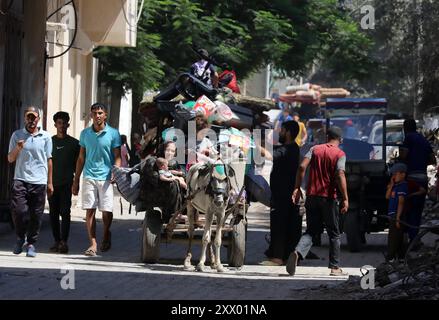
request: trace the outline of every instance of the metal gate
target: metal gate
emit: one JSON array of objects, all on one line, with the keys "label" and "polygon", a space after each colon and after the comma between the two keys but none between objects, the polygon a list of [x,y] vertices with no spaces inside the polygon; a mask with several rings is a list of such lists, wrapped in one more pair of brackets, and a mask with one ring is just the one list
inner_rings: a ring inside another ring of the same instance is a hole
[{"label": "metal gate", "polygon": [[0,186],[0,221],[10,221],[10,212],[9,208],[11,185],[13,178],[13,166],[8,163],[7,159],[9,140],[13,131],[19,128],[21,119],[19,116],[21,108],[21,76],[22,72],[21,67],[22,55],[23,21],[15,15],[9,14],[5,15],[0,15],[0,65],[0,73],[0,109],[0,177],[1,181]]}]

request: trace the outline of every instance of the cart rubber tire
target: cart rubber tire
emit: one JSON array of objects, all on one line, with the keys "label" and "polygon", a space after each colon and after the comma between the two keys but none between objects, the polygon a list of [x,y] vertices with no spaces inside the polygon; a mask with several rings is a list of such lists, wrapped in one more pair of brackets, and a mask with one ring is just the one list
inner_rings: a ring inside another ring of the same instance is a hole
[{"label": "cart rubber tire", "polygon": [[344,230],[346,234],[347,241],[348,247],[350,252],[357,252],[361,251],[362,241],[361,237],[360,224],[359,214],[358,210],[349,210],[345,217],[344,222]]},{"label": "cart rubber tire", "polygon": [[162,224],[160,213],[153,211],[147,211],[145,214],[145,218],[143,222],[143,230],[141,246],[141,261],[145,263],[157,263],[159,259],[160,255],[161,232]]},{"label": "cart rubber tire", "polygon": [[228,260],[228,265],[231,267],[241,267],[244,265],[246,250],[246,244],[247,230],[246,225],[244,219],[240,219],[238,223],[234,224],[232,230],[229,234],[229,245],[227,246]]}]

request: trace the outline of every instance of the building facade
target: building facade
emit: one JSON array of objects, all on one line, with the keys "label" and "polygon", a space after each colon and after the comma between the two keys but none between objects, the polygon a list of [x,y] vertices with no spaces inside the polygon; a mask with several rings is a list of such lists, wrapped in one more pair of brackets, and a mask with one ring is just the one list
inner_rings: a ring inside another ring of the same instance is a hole
[{"label": "building facade", "polygon": [[[9,139],[13,131],[23,126],[23,109],[29,105],[36,105],[44,112],[40,125],[52,134],[56,132],[52,119],[53,114],[62,110],[70,113],[71,120],[70,134],[76,137],[90,122],[88,107],[97,100],[97,90],[98,62],[93,56],[93,49],[99,46],[135,46],[137,33],[137,0],[0,0],[0,171],[2,183],[0,185],[0,220],[8,214],[10,191],[12,180],[13,167],[7,161]],[[131,109],[122,111],[131,113]]]}]

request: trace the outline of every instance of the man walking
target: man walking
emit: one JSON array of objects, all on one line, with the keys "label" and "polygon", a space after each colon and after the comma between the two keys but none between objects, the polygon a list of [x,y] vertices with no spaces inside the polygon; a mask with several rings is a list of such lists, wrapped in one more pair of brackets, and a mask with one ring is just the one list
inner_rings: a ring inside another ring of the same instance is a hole
[{"label": "man walking", "polygon": [[[430,144],[424,136],[417,132],[417,127],[415,119],[408,119],[403,122],[403,127],[405,138],[403,144],[399,149],[401,160],[407,164],[407,181],[416,183],[426,190],[428,190],[428,186],[427,165],[436,165],[436,159],[434,153]],[[416,194],[414,195],[409,195],[410,199],[411,207],[410,213],[407,217],[407,223],[414,226],[419,227],[421,223],[422,215],[425,203],[425,194]],[[408,228],[409,241],[412,241],[416,236],[418,232],[418,228]]]},{"label": "man walking", "polygon": [[52,174],[52,141],[49,134],[38,126],[40,115],[38,108],[31,105],[25,109],[24,115],[25,123],[25,127],[14,132],[11,137],[9,146],[8,161],[10,164],[16,162],[11,199],[11,208],[17,239],[13,253],[19,255],[22,251],[26,241],[25,249],[28,257],[36,257],[35,243],[37,242],[43,216],[46,194],[50,197],[53,193]]},{"label": "man walking", "polygon": [[302,229],[302,217],[300,216],[298,206],[294,205],[291,200],[291,195],[294,190],[295,184],[295,179],[299,163],[300,153],[298,145],[294,142],[299,130],[299,126],[297,122],[291,120],[282,123],[282,127],[279,136],[279,141],[282,145],[276,148],[273,153],[273,166],[270,176],[271,198],[270,225],[270,244],[268,249],[265,253],[269,260],[261,264],[268,265],[283,265],[291,252],[295,247],[300,238]]},{"label": "man walking", "polygon": [[[59,252],[64,254],[68,253],[68,240],[71,218],[70,214],[71,210],[72,186],[76,163],[79,153],[79,141],[67,134],[70,118],[67,112],[59,111],[53,117],[54,124],[57,130],[57,134],[52,137],[53,149],[53,176],[54,194],[49,198],[50,214],[50,218],[53,236],[55,241],[54,245],[49,250],[55,253]],[[62,219],[60,230],[60,225],[59,215]]]},{"label": "man walking", "polygon": [[339,266],[340,248],[339,213],[337,206],[337,184],[343,198],[341,209],[341,213],[344,214],[348,211],[348,198],[345,174],[345,164],[346,158],[345,154],[339,147],[342,140],[342,132],[340,128],[336,127],[330,127],[327,132],[327,143],[312,147],[303,160],[299,168],[296,179],[295,189],[292,195],[293,202],[297,204],[302,196],[300,188],[308,165],[310,165],[310,169],[307,190],[306,204],[307,230],[300,240],[295,250],[289,256],[286,267],[287,271],[290,275],[294,275],[298,260],[306,257],[312,245],[312,240],[315,235],[321,232],[323,222],[326,229],[330,240],[329,259],[330,276],[346,275]]},{"label": "man walking", "polygon": [[111,247],[111,234],[110,229],[113,217],[113,190],[111,169],[113,165],[120,167],[121,163],[121,154],[120,150],[121,142],[121,138],[119,132],[106,123],[107,115],[107,107],[100,103],[96,103],[91,106],[91,116],[93,121],[93,125],[83,130],[80,135],[80,151],[76,166],[76,171],[72,191],[73,195],[78,195],[79,191],[79,181],[81,173],[84,169],[84,174],[82,188],[82,206],[86,213],[86,223],[90,245],[84,254],[88,256],[95,256],[97,252],[96,229],[96,220],[95,215],[97,207],[102,213],[104,228],[103,240],[100,247],[101,252],[108,251]]}]

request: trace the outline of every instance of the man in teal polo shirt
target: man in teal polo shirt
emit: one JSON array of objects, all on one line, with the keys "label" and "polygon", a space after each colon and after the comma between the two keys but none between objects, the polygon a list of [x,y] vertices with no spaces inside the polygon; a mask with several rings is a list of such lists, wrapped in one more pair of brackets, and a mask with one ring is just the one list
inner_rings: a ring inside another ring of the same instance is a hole
[{"label": "man in teal polo shirt", "polygon": [[113,165],[117,166],[121,166],[121,156],[120,152],[121,142],[121,138],[119,132],[106,123],[107,115],[107,107],[100,103],[96,103],[91,106],[91,116],[93,121],[93,125],[83,130],[80,135],[80,153],[77,161],[75,177],[72,187],[72,193],[77,196],[79,192],[79,179],[84,169],[82,192],[82,207],[86,212],[86,223],[90,244],[89,248],[85,251],[85,255],[90,256],[95,256],[97,252],[96,229],[96,222],[95,215],[97,207],[102,212],[103,216],[104,230],[103,239],[100,249],[103,253],[111,248],[111,234],[110,229],[113,217],[113,190],[111,170]]},{"label": "man in teal polo shirt", "polygon": [[14,176],[11,198],[11,209],[17,237],[16,245],[13,251],[14,254],[20,254],[25,246],[28,257],[36,257],[35,244],[38,238],[45,204],[46,194],[50,197],[53,193],[52,174],[52,140],[49,134],[37,126],[40,119],[40,113],[37,107],[31,106],[26,108],[24,113],[25,127],[14,132],[11,137],[9,147],[8,160],[10,164],[16,162]]}]

